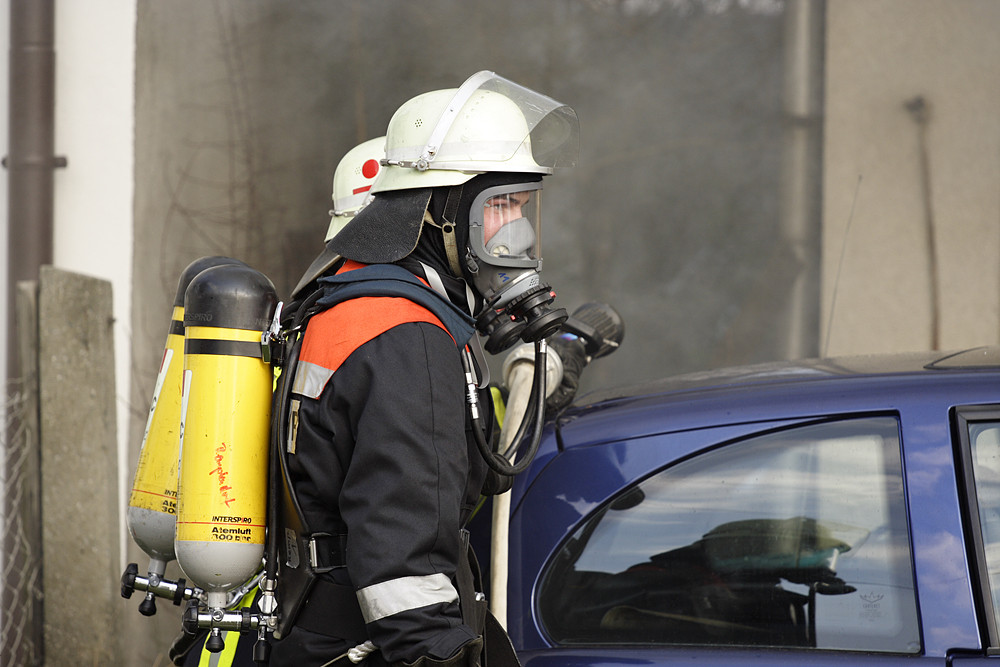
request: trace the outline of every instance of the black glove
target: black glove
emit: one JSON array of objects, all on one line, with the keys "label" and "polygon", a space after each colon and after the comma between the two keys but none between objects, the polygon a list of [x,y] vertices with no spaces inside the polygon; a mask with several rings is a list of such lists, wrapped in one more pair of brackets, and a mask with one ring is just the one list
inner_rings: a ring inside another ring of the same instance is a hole
[{"label": "black glove", "polygon": [[562,381],[556,389],[546,400],[546,414],[552,415],[569,405],[576,395],[579,385],[581,373],[589,361],[584,341],[575,335],[569,334],[556,334],[548,340],[550,353],[555,353],[560,357],[564,369]]}]

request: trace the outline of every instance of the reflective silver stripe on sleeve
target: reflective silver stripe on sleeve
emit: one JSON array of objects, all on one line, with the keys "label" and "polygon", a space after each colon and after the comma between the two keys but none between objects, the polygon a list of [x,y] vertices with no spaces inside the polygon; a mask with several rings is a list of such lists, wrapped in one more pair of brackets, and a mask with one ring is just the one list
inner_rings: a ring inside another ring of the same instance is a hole
[{"label": "reflective silver stripe on sleeve", "polygon": [[311,398],[318,398],[322,392],[333,373],[333,371],[313,363],[304,361],[300,361],[297,365],[292,390],[294,393]]},{"label": "reflective silver stripe on sleeve", "polygon": [[439,573],[429,575],[403,577],[373,585],[357,591],[359,603],[366,623],[370,623],[392,615],[434,604],[458,602],[458,593],[446,575]]}]

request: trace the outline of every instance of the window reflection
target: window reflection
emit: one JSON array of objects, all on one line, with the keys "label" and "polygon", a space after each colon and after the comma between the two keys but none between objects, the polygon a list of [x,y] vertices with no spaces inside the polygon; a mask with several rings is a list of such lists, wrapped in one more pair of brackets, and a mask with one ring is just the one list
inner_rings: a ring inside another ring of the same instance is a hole
[{"label": "window reflection", "polygon": [[896,419],[878,418],[821,424],[766,435],[730,445],[680,463],[635,486],[596,513],[576,533],[549,568],[538,600],[547,632],[559,643],[630,643],[816,647],[899,652],[920,651],[906,526]]}]

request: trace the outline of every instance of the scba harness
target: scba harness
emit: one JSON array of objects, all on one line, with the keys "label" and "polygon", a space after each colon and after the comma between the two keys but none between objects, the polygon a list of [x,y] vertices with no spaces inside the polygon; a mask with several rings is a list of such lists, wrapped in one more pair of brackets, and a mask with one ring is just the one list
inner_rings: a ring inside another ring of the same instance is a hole
[{"label": "scba harness", "polygon": [[[295,627],[361,644],[368,638],[358,598],[348,577],[339,577],[344,583],[335,582],[334,571],[346,567],[346,531],[316,532],[309,523],[293,487],[289,461],[295,451],[300,397],[316,398],[339,365],[364,344],[397,325],[410,322],[428,322],[446,331],[461,351],[474,334],[473,320],[404,268],[393,265],[365,265],[349,262],[335,275],[319,279],[317,289],[283,316],[283,349],[277,351],[282,369],[276,388],[272,424],[277,468],[272,483],[272,537],[268,546],[269,571],[277,575],[279,614],[274,636],[280,640]],[[463,535],[463,548],[470,558],[459,561],[456,580],[464,623],[480,635],[495,636],[495,629],[485,629],[488,615],[476,561]],[[352,326],[329,345],[315,346],[303,331],[310,320],[323,332],[334,322],[352,321]],[[509,641],[500,629],[502,640],[490,640],[487,644],[505,644],[512,657]],[[490,664],[504,664],[498,659]]]}]

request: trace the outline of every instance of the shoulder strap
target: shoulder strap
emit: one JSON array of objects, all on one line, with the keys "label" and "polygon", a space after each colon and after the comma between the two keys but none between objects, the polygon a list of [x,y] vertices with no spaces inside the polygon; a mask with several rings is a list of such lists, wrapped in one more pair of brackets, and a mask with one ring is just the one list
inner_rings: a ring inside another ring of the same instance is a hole
[{"label": "shoulder strap", "polygon": [[321,309],[327,309],[339,303],[361,297],[384,296],[405,298],[427,309],[441,320],[460,348],[464,347],[475,332],[473,317],[460,310],[404,268],[394,265],[367,265],[356,269],[319,279],[320,289],[324,291],[315,304]]}]

